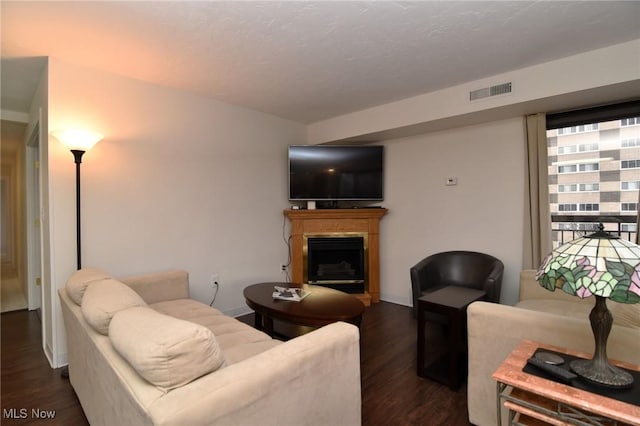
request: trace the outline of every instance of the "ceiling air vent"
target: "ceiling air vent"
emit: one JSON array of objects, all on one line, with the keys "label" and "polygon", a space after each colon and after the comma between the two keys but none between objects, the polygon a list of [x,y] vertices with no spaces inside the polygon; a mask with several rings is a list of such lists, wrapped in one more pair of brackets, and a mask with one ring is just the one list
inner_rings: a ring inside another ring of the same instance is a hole
[{"label": "ceiling air vent", "polygon": [[511,93],[512,89],[512,82],[505,83],[496,85],[489,87],[476,90],[470,92],[470,101],[473,101],[485,98],[490,97]]}]

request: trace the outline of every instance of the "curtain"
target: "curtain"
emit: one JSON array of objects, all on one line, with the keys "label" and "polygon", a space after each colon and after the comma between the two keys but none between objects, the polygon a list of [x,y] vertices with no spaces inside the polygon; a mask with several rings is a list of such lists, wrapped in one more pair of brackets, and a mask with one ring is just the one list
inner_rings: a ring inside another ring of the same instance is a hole
[{"label": "curtain", "polygon": [[546,131],[546,118],[544,112],[532,115],[525,116],[526,143],[525,158],[525,196],[524,219],[523,258],[523,269],[537,269],[544,258],[552,250],[551,227],[551,219],[549,203],[547,142]]}]

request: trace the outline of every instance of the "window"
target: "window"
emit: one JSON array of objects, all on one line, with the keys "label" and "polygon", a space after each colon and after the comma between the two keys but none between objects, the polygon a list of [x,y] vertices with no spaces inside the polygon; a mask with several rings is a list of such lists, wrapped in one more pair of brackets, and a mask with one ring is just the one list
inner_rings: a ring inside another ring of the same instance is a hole
[{"label": "window", "polygon": [[640,160],[622,160],[621,163],[621,169],[627,169],[640,168]]},{"label": "window", "polygon": [[621,184],[621,190],[640,190],[640,181],[622,181]]},{"label": "window", "polygon": [[637,230],[637,225],[634,223],[622,223],[621,226],[621,231],[626,232],[636,232]]},{"label": "window", "polygon": [[597,231],[599,224],[589,223],[571,222],[573,223],[559,223],[557,227],[561,230],[584,231]]},{"label": "window", "polygon": [[599,144],[597,143],[590,143],[588,144],[582,144],[578,145],[578,152],[589,152],[598,151],[599,149]]},{"label": "window", "polygon": [[558,146],[558,153],[559,155],[570,154],[578,152],[578,148],[577,145],[570,145],[566,146]]},{"label": "window", "polygon": [[564,204],[559,204],[558,207],[558,211],[561,212],[576,212],[577,210],[577,204],[570,204],[566,203]]},{"label": "window", "polygon": [[595,212],[599,211],[599,203],[565,203],[561,204],[558,204],[558,212]]},{"label": "window", "polygon": [[599,165],[596,161],[596,163],[569,164],[558,165],[558,173],[561,174],[567,173],[586,172],[591,172],[599,170]]},{"label": "window", "polygon": [[587,163],[583,164],[579,164],[579,171],[582,172],[598,171],[599,169],[599,164],[597,163]]},{"label": "window", "polygon": [[586,183],[584,184],[580,184],[579,187],[579,192],[598,192],[599,190],[599,183]]},{"label": "window", "polygon": [[562,184],[558,185],[558,192],[564,193],[587,192],[599,192],[599,183],[584,183],[582,184]]},{"label": "window", "polygon": [[632,117],[628,118],[624,118],[620,120],[620,126],[623,127],[638,125],[640,125],[640,117]]},{"label": "window", "polygon": [[558,154],[560,155],[573,154],[579,152],[594,152],[599,150],[599,143],[586,143],[584,144],[573,145],[559,146],[558,149]]},{"label": "window", "polygon": [[558,173],[562,174],[567,173],[573,173],[577,172],[577,168],[578,169],[576,164],[571,164],[573,165],[563,165],[558,167]]},{"label": "window", "polygon": [[576,184],[561,184],[563,185],[558,185],[558,192],[577,192],[578,190],[578,185]]},{"label": "window", "polygon": [[599,211],[599,204],[597,203],[582,203],[578,205],[578,210],[582,212],[590,212]]},{"label": "window", "polygon": [[625,139],[621,140],[621,148],[629,148],[636,147],[640,146],[640,138],[632,138],[628,139]]},{"label": "window", "polygon": [[635,224],[629,223],[629,216],[637,215],[639,203],[626,201],[637,201],[640,188],[640,156],[634,150],[640,148],[640,100],[547,115],[548,163],[550,201],[554,247],[576,238],[576,232],[592,232],[601,220],[607,229],[626,230],[620,237],[634,240],[637,232]]},{"label": "window", "polygon": [[587,132],[598,131],[598,123],[590,123],[590,124],[560,128],[558,130],[558,135],[564,135],[582,133]]}]

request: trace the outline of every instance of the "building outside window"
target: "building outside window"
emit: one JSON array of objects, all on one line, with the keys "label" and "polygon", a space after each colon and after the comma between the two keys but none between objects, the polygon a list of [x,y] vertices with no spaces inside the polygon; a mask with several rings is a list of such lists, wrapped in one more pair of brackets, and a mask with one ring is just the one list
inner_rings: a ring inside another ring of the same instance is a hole
[{"label": "building outside window", "polygon": [[622,181],[621,184],[621,190],[639,190],[640,188],[640,181]]},{"label": "building outside window", "polygon": [[635,240],[640,184],[640,116],[636,113],[632,116],[551,128],[547,129],[549,187],[554,247],[591,232],[597,228],[599,222],[603,222],[605,229],[626,239]]},{"label": "building outside window", "polygon": [[632,160],[622,160],[621,163],[621,168],[624,169],[639,168],[640,166],[640,160],[634,159]]},{"label": "building outside window", "polygon": [[621,127],[625,127],[629,126],[640,125],[640,117],[631,117],[629,118],[621,119]]}]

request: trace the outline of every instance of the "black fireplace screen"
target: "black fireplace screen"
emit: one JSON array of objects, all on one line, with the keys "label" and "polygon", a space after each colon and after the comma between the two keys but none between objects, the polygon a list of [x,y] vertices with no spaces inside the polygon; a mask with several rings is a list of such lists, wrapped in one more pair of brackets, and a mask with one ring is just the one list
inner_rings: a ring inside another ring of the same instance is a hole
[{"label": "black fireplace screen", "polygon": [[315,284],[362,284],[365,280],[365,253],[363,237],[316,237],[307,239],[307,262],[308,282]]}]

